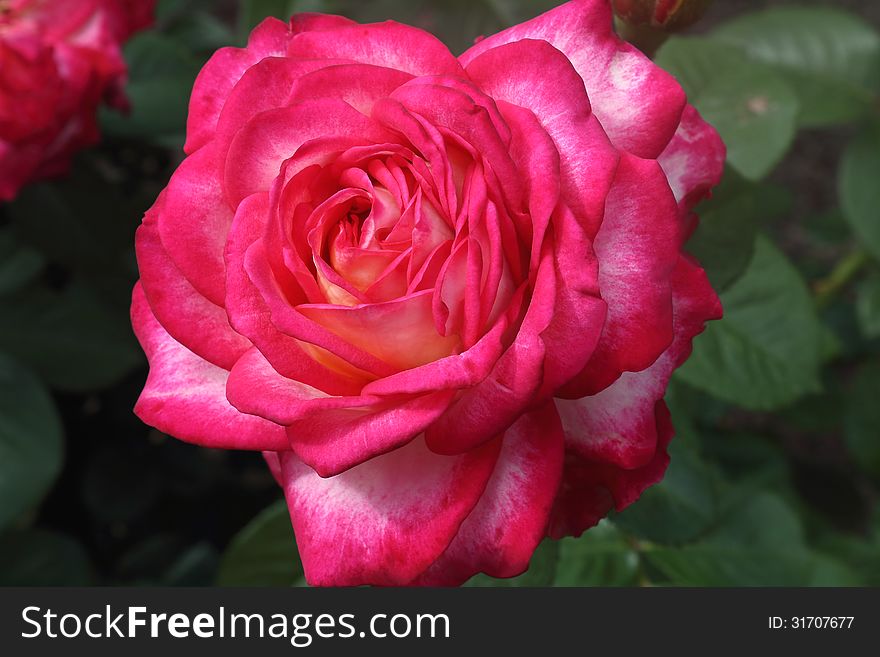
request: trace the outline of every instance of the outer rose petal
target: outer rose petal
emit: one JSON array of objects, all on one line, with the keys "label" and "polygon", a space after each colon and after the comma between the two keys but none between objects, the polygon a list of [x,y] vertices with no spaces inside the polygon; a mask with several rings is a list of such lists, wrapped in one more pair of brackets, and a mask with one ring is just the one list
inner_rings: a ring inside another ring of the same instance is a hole
[{"label": "outer rose petal", "polygon": [[[591,228],[589,238],[593,237],[602,219],[606,196],[613,180],[618,156],[599,123],[592,114],[589,100],[581,79],[564,55],[546,42],[528,39],[490,49],[469,62],[466,71],[481,89],[494,98],[530,110],[552,140],[558,151],[562,196],[582,222]],[[540,172],[529,172],[539,178]]]},{"label": "outer rose petal", "polygon": [[[615,146],[645,158],[656,158],[668,144],[678,125],[685,102],[684,92],[673,77],[655,65],[635,48],[621,41],[612,31],[612,15],[608,0],[573,0],[532,20],[515,26],[480,41],[458,58],[467,67],[481,54],[505,44],[526,39],[544,40],[565,54],[584,81],[593,109]],[[512,78],[520,66],[518,62],[509,68]]]},{"label": "outer rose petal", "polygon": [[625,469],[632,469],[644,466],[654,457],[658,440],[654,408],[663,397],[672,374],[690,355],[692,339],[703,330],[705,321],[721,317],[720,304],[703,271],[686,257],[681,256],[673,276],[673,295],[675,339],[672,344],[653,365],[643,371],[625,373],[609,387],[595,395],[576,400],[557,400],[557,405],[565,430],[567,448],[585,459],[612,464]]},{"label": "outer rose petal", "polygon": [[681,122],[675,135],[658,160],[668,179],[676,199],[684,211],[688,211],[709,194],[711,189],[721,181],[726,153],[725,146],[715,129],[705,122],[693,106],[689,105],[684,110]]},{"label": "outer rose petal", "polygon": [[246,70],[229,94],[223,105],[213,138],[222,144],[221,150],[225,153],[236,133],[249,121],[260,113],[289,105],[291,92],[298,80],[305,75],[327,67],[338,65],[341,61],[327,60],[292,60],[281,57],[267,57]]},{"label": "outer rose petal", "polygon": [[432,35],[420,29],[390,21],[382,23],[350,25],[320,32],[308,32],[297,35],[291,42],[287,52],[287,57],[313,59],[348,59],[354,62],[390,68],[417,76],[450,74],[462,75],[461,66],[445,45]]},{"label": "outer rose petal", "polygon": [[564,388],[564,397],[577,398],[597,392],[611,384],[623,371],[639,371],[651,365],[673,340],[671,276],[679,257],[681,230],[678,211],[664,174],[655,161],[639,159],[623,153],[614,183],[607,199],[605,218],[593,244],[599,264],[599,291],[608,306],[608,317],[597,348],[586,368]]},{"label": "outer rose petal", "polygon": [[283,428],[260,417],[242,414],[228,403],[225,392],[226,382],[229,373],[194,354],[172,338],[156,320],[140,285],[134,287],[131,312],[133,327],[150,363],[150,371],[147,381],[135,407],[135,412],[144,422],[180,439],[212,448],[235,449],[278,450],[287,448],[287,440]]},{"label": "outer rose petal", "polygon": [[537,545],[545,535],[550,512],[561,481],[564,451],[562,427],[551,401],[542,407],[523,416],[505,433],[500,454],[491,478],[478,504],[464,522],[450,545],[443,554],[415,583],[422,585],[459,585],[479,571],[497,577],[511,577],[524,572]]},{"label": "outer rose petal", "polygon": [[450,457],[432,454],[420,438],[399,449],[371,460],[334,477],[323,479],[289,452],[281,452],[280,457],[285,492],[307,580],[311,585],[405,585],[430,566],[447,547],[464,519],[473,509],[485,489],[498,455],[499,440],[460,456]]},{"label": "outer rose petal", "polygon": [[[184,149],[187,154],[192,153],[209,141],[213,136],[222,112],[236,85],[252,68],[266,58],[284,56],[288,42],[296,33],[333,29],[354,24],[345,17],[303,13],[293,17],[289,25],[274,18],[268,18],[255,28],[249,38],[246,48],[223,47],[213,55],[200,72],[195,82],[190,102],[187,123],[187,139]],[[303,67],[313,70],[319,67],[332,64],[332,60],[325,63],[300,63]],[[256,105],[267,100],[262,97]],[[266,97],[272,98],[271,91]]]},{"label": "outer rose petal", "polygon": [[223,169],[222,154],[215,144],[211,144],[185,159],[174,173],[164,193],[164,203],[158,212],[157,223],[163,246],[175,265],[194,288],[215,305],[222,306],[225,295],[225,270],[223,260],[224,245],[234,213],[226,203],[221,185]]},{"label": "outer rose petal", "polygon": [[136,253],[141,276],[141,284],[153,310],[165,330],[184,346],[209,362],[228,370],[250,346],[248,340],[234,331],[230,325],[224,308],[213,303],[201,295],[180,272],[165,250],[159,235],[157,220],[164,202],[164,193],[147,213],[142,224],[136,232]]},{"label": "outer rose petal", "polygon": [[571,452],[567,452],[562,483],[552,514],[548,533],[550,537],[558,539],[567,536],[579,536],[587,529],[595,525],[613,509],[620,511],[637,500],[645,489],[661,480],[668,465],[669,459],[666,448],[675,433],[665,403],[660,400],[655,408],[657,448],[650,462],[640,468],[627,470],[608,464],[589,461]]}]

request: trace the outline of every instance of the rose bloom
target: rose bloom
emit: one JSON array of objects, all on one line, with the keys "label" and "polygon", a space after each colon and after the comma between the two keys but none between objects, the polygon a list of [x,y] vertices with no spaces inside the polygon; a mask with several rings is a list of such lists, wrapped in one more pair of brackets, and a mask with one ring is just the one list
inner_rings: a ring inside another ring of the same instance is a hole
[{"label": "rose bloom", "polygon": [[133,292],[132,322],[150,362],[150,374],[135,410],[144,421],[181,439],[209,447],[262,450],[286,496],[307,581],[314,585],[453,585],[481,571],[502,578],[522,573],[542,538],[580,534],[613,509],[623,509],[663,476],[673,430],[663,396],[671,374],[689,355],[692,338],[722,309],[701,268],[681,248],[694,223],[689,211],[720,179],[725,150],[715,131],[702,121],[673,78],[613,34],[610,8],[605,0],[579,0],[481,41],[458,58],[427,32],[392,22],[364,26],[336,16],[296,15],[289,24],[269,18],[255,29],[246,48],[223,48],[205,65],[192,90],[185,159],[138,229],[136,250],[142,279]]},{"label": "rose bloom", "polygon": [[0,0],[0,200],[11,200],[26,182],[66,173],[73,152],[98,141],[99,135],[95,115],[99,105],[104,101],[118,109],[128,108],[123,90],[127,70],[121,52],[121,45],[135,31],[146,27],[151,21],[155,0]]}]

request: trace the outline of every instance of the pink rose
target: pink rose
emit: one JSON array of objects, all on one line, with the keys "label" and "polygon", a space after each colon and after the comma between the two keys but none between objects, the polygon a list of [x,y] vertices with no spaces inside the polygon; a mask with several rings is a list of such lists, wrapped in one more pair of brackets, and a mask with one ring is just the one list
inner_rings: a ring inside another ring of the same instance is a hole
[{"label": "pink rose", "polygon": [[137,232],[137,254],[142,278],[134,292],[131,318],[152,367],[135,412],[147,423],[184,440],[212,447],[262,450],[287,498],[307,580],[318,585],[459,584],[479,571],[502,577],[521,574],[542,537],[580,534],[613,508],[622,509],[663,476],[672,429],[663,398],[670,375],[688,356],[692,339],[721,308],[700,267],[682,251],[692,207],[720,178],[725,150],[716,133],[700,119],[673,78],[612,34],[609,4],[603,0],[579,0],[481,41],[457,59],[430,33],[392,22],[363,26],[336,16],[298,15],[288,24],[269,18],[255,29],[246,48],[222,48],[201,71],[191,98],[185,159]]},{"label": "pink rose", "polygon": [[156,0],[144,0],[136,3],[132,0],[0,0],[0,200],[11,200],[26,182],[65,173],[74,152],[97,141],[99,136],[94,114],[102,101],[121,109],[127,107],[123,89],[126,73],[120,45],[135,31],[147,26]]}]

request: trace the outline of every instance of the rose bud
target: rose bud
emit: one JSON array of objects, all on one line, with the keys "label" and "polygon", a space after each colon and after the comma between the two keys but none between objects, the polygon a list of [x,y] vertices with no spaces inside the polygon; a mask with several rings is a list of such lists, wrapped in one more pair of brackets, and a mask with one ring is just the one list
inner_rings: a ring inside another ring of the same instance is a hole
[{"label": "rose bud", "polygon": [[285,494],[307,581],[316,585],[457,585],[479,572],[505,578],[522,573],[542,538],[579,535],[614,509],[623,509],[664,476],[673,429],[663,398],[672,373],[689,356],[692,339],[722,310],[703,270],[683,249],[688,214],[721,178],[725,149],[716,132],[701,119],[674,78],[614,34],[607,0],[578,0],[480,41],[458,58],[428,32],[393,22],[364,25],[336,16],[311,14],[260,23],[244,48],[223,48],[208,61],[192,89],[185,158],[138,228],[136,248],[141,277],[133,292],[132,323],[151,365],[136,411],[146,423],[183,440],[213,448],[261,450]]},{"label": "rose bud", "polygon": [[77,151],[98,141],[97,109],[103,101],[118,109],[126,109],[127,103],[123,90],[127,70],[120,48],[133,32],[148,26],[156,0],[1,0],[0,5],[0,200],[11,200],[27,182],[63,174],[68,170],[71,156]]}]

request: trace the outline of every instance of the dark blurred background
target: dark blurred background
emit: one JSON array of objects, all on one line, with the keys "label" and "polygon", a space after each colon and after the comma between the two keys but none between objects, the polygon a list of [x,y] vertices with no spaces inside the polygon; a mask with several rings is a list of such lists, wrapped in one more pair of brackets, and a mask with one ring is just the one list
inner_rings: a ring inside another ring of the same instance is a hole
[{"label": "dark blurred background", "polygon": [[[556,4],[546,0],[216,1],[162,0],[155,29],[138,36],[126,47],[133,111],[127,117],[105,111],[101,145],[79,155],[69,179],[29,186],[14,203],[0,206],[0,351],[11,355],[0,378],[0,435],[40,434],[41,439],[0,445],[0,584],[292,584],[301,582],[293,540],[277,487],[259,455],[192,447],[144,426],[131,411],[146,376],[146,363],[128,327],[127,307],[137,273],[132,246],[136,226],[181,159],[187,103],[194,76],[216,47],[243,43],[250,28],[264,16],[302,9],[343,13],[363,21],[391,18],[430,29],[459,53],[476,37],[528,18]],[[543,547],[521,584],[674,584],[707,585],[880,584],[880,418],[877,414],[880,384],[880,277],[870,231],[842,211],[839,169],[846,150],[864,142],[880,116],[874,61],[866,79],[867,108],[799,124],[789,111],[791,137],[771,152],[733,156],[725,186],[707,208],[704,239],[693,246],[719,287],[730,292],[732,306],[761,292],[737,286],[787,278],[792,289],[766,293],[808,299],[808,307],[782,308],[780,322],[792,341],[811,331],[817,334],[815,364],[788,371],[783,364],[768,374],[768,394],[757,400],[743,392],[752,385],[749,372],[731,372],[697,350],[694,366],[672,385],[670,401],[679,431],[669,477],[639,503],[579,538]],[[687,34],[710,36],[733,19],[793,3],[769,0],[716,0],[707,17]],[[868,32],[858,36],[873,53],[870,33],[880,27],[880,4],[872,0],[800,1],[798,6],[846,9]],[[689,68],[687,38],[661,51],[657,61],[685,79],[690,92],[700,86]],[[729,142],[756,140],[749,118],[720,129]],[[781,255],[753,255],[759,229],[777,246]],[[726,120],[709,92],[697,91],[708,119]],[[775,134],[789,130],[784,124],[757,125],[758,141]],[[868,174],[880,185],[880,164],[867,152]],[[736,63],[706,74],[725,86],[725,76]],[[763,55],[750,52],[737,60],[744,70]],[[776,337],[777,358],[787,358],[786,337]],[[731,319],[741,331],[749,309]],[[747,162],[768,159],[759,172]],[[823,47],[846,49],[842,40]]]}]

